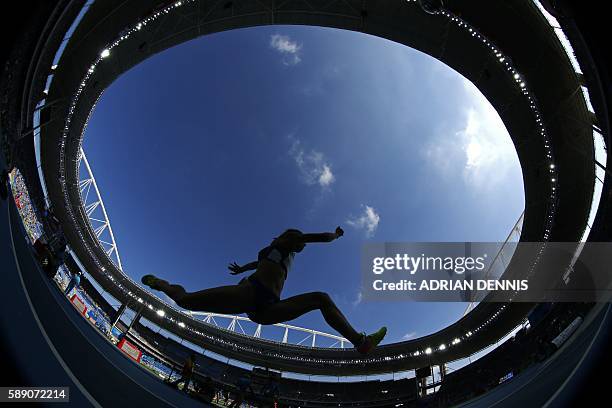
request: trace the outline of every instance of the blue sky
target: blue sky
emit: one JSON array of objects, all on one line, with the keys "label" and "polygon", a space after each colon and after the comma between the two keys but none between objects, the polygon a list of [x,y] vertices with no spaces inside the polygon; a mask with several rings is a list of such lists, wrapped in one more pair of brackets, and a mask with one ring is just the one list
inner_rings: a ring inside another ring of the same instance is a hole
[{"label": "blue sky", "polygon": [[[446,303],[370,302],[360,301],[360,247],[366,241],[503,241],[524,209],[522,176],[514,147],[497,113],[471,83],[433,58],[399,44],[358,33],[313,27],[273,26],[230,31],[199,38],[156,55],[124,74],[104,92],[89,123],[83,144],[105,203],[126,272],[136,280],[149,272],[183,285],[189,290],[235,283],[241,278],[229,275],[226,266],[231,262],[245,263],[256,259],[257,252],[283,229],[293,227],[312,232],[331,231],[340,224],[347,234],[332,244],[313,244],[297,256],[282,297],[318,290],[328,291],[358,329],[372,331],[384,324],[390,328],[387,342],[429,334],[460,318],[466,305]],[[297,325],[332,332],[315,311],[293,322]]]}]

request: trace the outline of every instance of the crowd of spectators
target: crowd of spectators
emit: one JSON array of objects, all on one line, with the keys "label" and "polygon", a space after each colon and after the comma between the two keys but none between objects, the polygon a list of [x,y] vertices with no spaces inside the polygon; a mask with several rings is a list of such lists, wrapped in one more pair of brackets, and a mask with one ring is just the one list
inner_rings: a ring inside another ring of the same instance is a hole
[{"label": "crowd of spectators", "polygon": [[36,255],[43,268],[50,277],[54,276],[59,266],[63,264],[67,255],[66,251],[67,243],[59,222],[49,209],[43,209],[41,214],[37,210],[31,199],[24,177],[18,169],[15,168],[7,174],[11,189],[12,195],[21,218],[27,236],[34,249]]},{"label": "crowd of spectators", "polygon": [[32,244],[43,235],[43,225],[39,220],[40,218],[31,202],[27,186],[26,187],[25,181],[19,170],[15,167],[8,175],[13,196],[27,234]]}]

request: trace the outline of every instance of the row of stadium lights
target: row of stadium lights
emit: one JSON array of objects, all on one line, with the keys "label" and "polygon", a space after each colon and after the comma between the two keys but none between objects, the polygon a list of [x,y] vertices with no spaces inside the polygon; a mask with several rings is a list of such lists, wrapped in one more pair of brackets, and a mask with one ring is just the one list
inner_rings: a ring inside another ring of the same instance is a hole
[{"label": "row of stadium lights", "polygon": [[[546,243],[549,240],[554,218],[556,212],[557,192],[558,177],[555,164],[549,136],[548,135],[541,115],[536,103],[535,96],[530,92],[523,76],[512,66],[510,58],[502,53],[502,51],[477,30],[468,23],[459,17],[443,9],[435,13],[443,16],[460,28],[465,30],[474,38],[478,40],[487,47],[501,65],[511,76],[520,91],[526,98],[535,120],[537,132],[542,138],[546,156],[547,168],[550,179],[549,204],[549,210],[545,220],[545,225],[543,237],[543,243],[526,276],[531,276],[541,257],[545,249]],[[500,313],[505,307],[505,306],[497,312],[486,322],[474,331],[482,329]],[[509,300],[511,301],[518,292],[516,290],[513,295]]]},{"label": "row of stadium lights", "polygon": [[[549,195],[550,201],[550,210],[546,222],[546,227],[543,236],[545,242],[549,239],[556,206],[556,186],[558,182],[554,160],[549,138],[547,133],[538,108],[537,107],[535,98],[529,90],[525,81],[517,69],[514,68],[510,62],[510,58],[504,55],[496,46],[477,30],[464,20],[457,16],[445,10],[441,9],[433,13],[444,16],[457,26],[465,30],[474,38],[481,41],[493,54],[497,60],[507,72],[511,74],[513,79],[521,92],[527,99],[530,108],[534,115],[538,133],[543,138],[547,161],[551,187]],[[417,0],[408,0],[409,3],[417,3]]]},{"label": "row of stadium lights", "polygon": [[[436,14],[444,16],[457,26],[465,30],[474,38],[481,41],[493,54],[497,60],[512,77],[520,91],[526,98],[534,116],[538,131],[544,142],[551,184],[549,213],[546,220],[544,235],[544,242],[548,241],[556,208],[556,192],[557,176],[550,142],[534,97],[529,90],[523,77],[510,63],[510,59],[501,52],[493,43],[462,19],[441,8]],[[116,40],[101,51],[94,63],[90,66],[73,97],[63,131],[61,143],[60,160],[60,178],[65,198],[68,203],[69,198],[65,181],[65,146],[72,118],[78,101],[97,65],[110,56],[113,49],[139,31],[145,26],[162,16],[183,5],[195,2],[195,0],[182,0],[169,5],[134,25],[133,27],[122,32]],[[283,353],[262,353],[262,351],[224,340],[199,331],[172,317],[167,315],[163,309],[157,309],[156,314],[161,318],[165,318],[182,328],[213,341],[229,345],[235,349],[253,351],[272,356],[319,363],[346,364],[344,360],[315,359],[307,357],[289,356]],[[454,338],[449,345],[442,343],[436,348],[428,347],[422,350],[417,350],[410,354],[402,354],[380,358],[360,359],[354,360],[349,364],[395,360],[411,356],[417,357],[423,354],[429,355],[437,351],[444,351],[449,347],[455,346],[461,343],[462,339],[466,339],[483,329],[495,319],[507,306],[503,305],[499,310],[483,323],[472,331],[468,331],[461,337]],[[91,249],[86,245],[90,254],[105,275],[109,279],[126,294],[151,310],[155,310],[154,306],[148,303],[128,290],[110,274],[106,272]],[[79,225],[76,220],[69,204],[67,208],[76,225]],[[83,242],[87,242],[79,227],[78,232]],[[93,103],[90,114],[97,104]],[[416,3],[416,0],[408,0],[409,3]],[[540,256],[545,250],[542,246]]]},{"label": "row of stadium lights", "polygon": [[543,140],[550,180],[550,185],[549,200],[550,206],[545,225],[543,237],[545,242],[549,239],[556,209],[557,192],[555,187],[558,183],[558,178],[549,136],[548,135],[539,110],[537,106],[535,96],[530,92],[523,76],[512,65],[509,57],[503,54],[501,50],[497,47],[483,35],[461,18],[445,10],[440,10],[439,14],[443,16],[460,28],[464,29],[474,38],[478,40],[487,47],[497,60],[500,65],[509,73],[520,91],[526,98],[529,106],[535,119],[537,131]]}]

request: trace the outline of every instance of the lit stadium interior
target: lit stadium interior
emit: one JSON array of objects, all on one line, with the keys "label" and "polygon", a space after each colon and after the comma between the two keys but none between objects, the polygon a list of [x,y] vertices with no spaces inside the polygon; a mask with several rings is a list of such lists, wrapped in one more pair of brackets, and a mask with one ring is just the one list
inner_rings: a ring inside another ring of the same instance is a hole
[{"label": "lit stadium interior", "polygon": [[[495,108],[511,136],[522,170],[525,195],[520,241],[540,243],[543,252],[548,242],[573,243],[574,255],[567,265],[569,271],[580,258],[584,243],[612,241],[611,187],[608,170],[610,134],[609,105],[611,93],[598,58],[587,43],[588,34],[581,30],[580,14],[546,0],[491,2],[486,1],[326,0],[288,1],[260,0],[183,0],[179,1],[62,0],[42,3],[22,12],[29,17],[23,33],[15,31],[0,85],[2,160],[0,167],[8,170],[9,199],[2,201],[3,268],[6,276],[3,292],[2,345],[24,384],[70,387],[70,401],[78,406],[120,406],[131,404],[158,406],[225,405],[240,398],[250,406],[320,407],[325,406],[389,407],[434,406],[561,406],[571,396],[574,374],[583,364],[596,358],[595,350],[606,342],[610,326],[609,302],[502,302],[482,298],[462,318],[433,334],[379,347],[364,357],[340,336],[287,324],[277,326],[286,333],[283,342],[266,339],[259,324],[253,333],[242,329],[245,317],[186,312],[156,296],[124,272],[102,197],[82,147],[87,123],[104,91],[125,72],[152,56],[190,40],[222,31],[273,24],[319,26],[360,32],[387,39],[422,52],[446,64],[472,82]],[[196,350],[197,367],[189,396],[163,383],[179,375],[183,361]],[[81,296],[68,299],[62,294],[71,274],[81,271]],[[509,276],[526,266],[516,255],[504,273]],[[455,371],[448,370],[448,363],[468,358],[470,362]],[[98,226],[92,221],[91,212],[100,206],[104,217]],[[286,339],[293,330],[308,340],[295,344]],[[250,379],[251,391],[238,398],[244,378]],[[63,259],[57,262],[55,246],[66,242]],[[110,231],[111,242],[99,239],[104,230]],[[556,279],[560,285],[569,280],[561,271]],[[487,353],[472,362],[470,357],[486,349]],[[96,197],[91,202],[82,194],[85,190]],[[413,373],[396,380],[395,373]],[[318,375],[338,381],[317,380]],[[324,338],[331,346],[317,345]]]}]

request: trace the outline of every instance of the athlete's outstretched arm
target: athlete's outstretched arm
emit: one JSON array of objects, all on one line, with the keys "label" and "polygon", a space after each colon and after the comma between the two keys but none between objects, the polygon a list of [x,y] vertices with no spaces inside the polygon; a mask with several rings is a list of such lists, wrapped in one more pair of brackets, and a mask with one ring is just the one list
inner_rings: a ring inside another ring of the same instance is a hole
[{"label": "athlete's outstretched arm", "polygon": [[257,269],[258,263],[258,261],[254,261],[249,263],[242,266],[241,266],[234,262],[227,267],[231,271],[230,274],[235,275],[251,270],[253,270]]},{"label": "athlete's outstretched arm", "polygon": [[314,233],[309,233],[303,234],[301,238],[305,243],[322,242],[330,242],[342,236],[343,236],[344,232],[341,227],[337,227],[335,232]]}]

